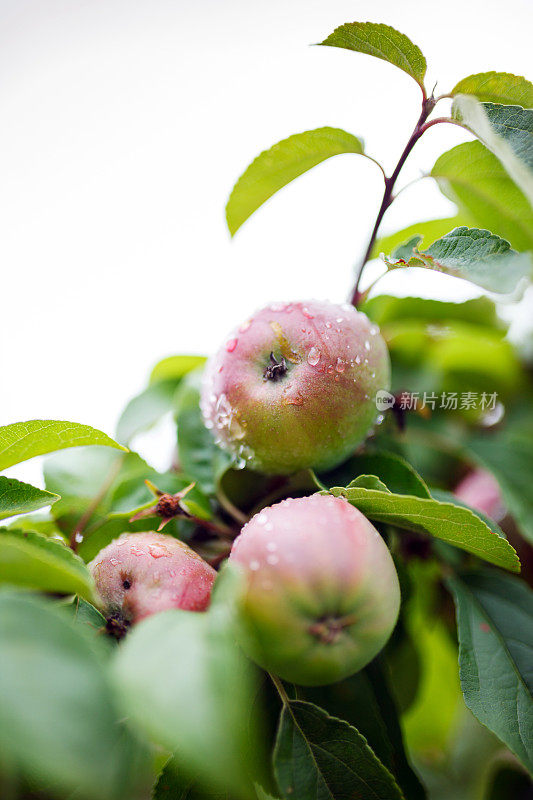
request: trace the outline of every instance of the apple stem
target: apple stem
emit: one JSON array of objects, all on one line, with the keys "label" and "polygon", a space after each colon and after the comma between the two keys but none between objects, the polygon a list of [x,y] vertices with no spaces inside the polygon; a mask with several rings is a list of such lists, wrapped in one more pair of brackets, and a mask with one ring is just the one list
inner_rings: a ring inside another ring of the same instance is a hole
[{"label": "apple stem", "polygon": [[287,366],[285,358],[282,356],[280,361],[277,360],[272,351],[270,354],[270,363],[264,371],[263,376],[264,380],[276,381],[287,373]]},{"label": "apple stem", "polygon": [[[428,117],[433,110],[437,102],[433,96],[427,97],[423,94],[422,109],[416,125],[391,176],[385,179],[385,187],[381,205],[374,225],[366,251],[357,272],[356,280],[351,299],[351,304],[357,307],[364,296],[358,289],[364,268],[370,258],[382,220],[387,210],[394,200],[393,190],[397,179],[410,153],[418,140],[432,123],[425,124]],[[449,120],[440,118],[433,123]]]}]

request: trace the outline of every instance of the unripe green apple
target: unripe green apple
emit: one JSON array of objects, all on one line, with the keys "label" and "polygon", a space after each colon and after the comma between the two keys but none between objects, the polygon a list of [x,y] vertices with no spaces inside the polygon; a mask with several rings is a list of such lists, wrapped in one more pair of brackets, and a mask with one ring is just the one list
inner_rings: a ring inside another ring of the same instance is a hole
[{"label": "unripe green apple", "polygon": [[367,435],[378,415],[375,403],[376,391],[390,389],[390,363],[386,345],[377,328],[366,316],[348,305],[337,305],[327,302],[309,301],[271,305],[257,312],[234,332],[215,356],[209,361],[205,371],[201,403],[205,424],[212,430],[219,444],[258,470],[271,474],[288,474],[304,468],[330,469],[348,457]]},{"label": "unripe green apple", "polygon": [[114,632],[120,635],[124,628],[160,611],[177,608],[193,611],[204,611],[209,603],[211,590],[216,574],[214,569],[184,543],[170,536],[154,532],[139,533],[125,533],[101,550],[93,561],[89,564],[101,602],[101,609],[110,622]]},{"label": "unripe green apple", "polygon": [[246,653],[262,667],[288,681],[303,685],[321,685],[341,680],[363,668],[385,645],[396,623],[400,601],[399,583],[391,555],[379,533],[364,516],[344,499],[323,495],[285,500],[260,512],[247,523],[233,545],[230,559],[244,573],[240,612],[241,644]]}]

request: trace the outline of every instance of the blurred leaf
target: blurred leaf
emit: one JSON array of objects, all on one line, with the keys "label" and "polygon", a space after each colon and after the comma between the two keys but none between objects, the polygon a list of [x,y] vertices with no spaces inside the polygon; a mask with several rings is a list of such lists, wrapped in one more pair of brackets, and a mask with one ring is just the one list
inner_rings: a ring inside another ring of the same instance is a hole
[{"label": "blurred leaf", "polygon": [[497,316],[494,303],[486,297],[475,298],[461,303],[453,302],[445,302],[437,300],[414,297],[397,297],[389,295],[380,295],[367,300],[363,307],[365,313],[381,327],[392,321],[401,321],[407,319],[415,319],[435,324],[440,323],[447,324],[451,321],[462,321],[485,327],[502,329],[503,324]]},{"label": "blurred leaf", "polygon": [[398,264],[392,258],[385,261],[391,269],[401,265],[406,266],[424,267],[468,280],[492,292],[508,293],[513,292],[520,281],[533,275],[533,260],[530,253],[519,253],[511,249],[509,242],[486,230],[475,228],[459,227],[439,239],[423,252],[413,249],[411,258],[404,258]]},{"label": "blurred leaf", "polygon": [[30,514],[19,517],[11,522],[7,527],[10,529],[14,528],[18,530],[36,532],[48,537],[54,537],[61,541],[65,539],[64,534],[61,532],[54,519],[38,514]]},{"label": "blurred leaf", "polygon": [[405,740],[411,753],[417,758],[429,763],[440,763],[451,737],[455,732],[455,725],[461,705],[461,696],[458,671],[458,659],[457,648],[447,630],[438,604],[439,598],[440,576],[438,566],[433,562],[410,562],[409,567],[413,592],[402,612],[409,633],[416,646],[419,659],[420,681],[415,699],[402,718]]},{"label": "blurred leaf", "polygon": [[429,498],[430,494],[425,483],[408,462],[394,453],[379,450],[374,452],[370,451],[351,457],[339,467],[327,473],[319,474],[320,481],[326,488],[337,487],[342,485],[347,486],[358,475],[374,475],[381,479],[388,489],[394,493]]},{"label": "blurred leaf", "polygon": [[[415,236],[420,236],[427,246],[456,227],[467,224],[468,220],[460,215],[453,217],[425,221],[408,226],[395,233],[377,239],[373,247],[371,257],[376,258],[382,254],[387,254],[391,253],[399,246],[410,240]],[[378,296],[368,301],[369,303],[378,300]],[[394,298],[398,300],[405,298]]]},{"label": "blurred leaf", "polygon": [[119,721],[106,672],[106,649],[98,639],[80,626],[75,628],[67,617],[49,602],[24,594],[2,591],[0,595],[0,684],[2,688],[2,702],[0,706],[0,744],[3,755],[27,776],[39,780],[39,786],[50,786],[54,795],[75,792],[77,797],[89,800],[130,800],[146,763],[145,757]]},{"label": "blurred leaf", "polygon": [[177,381],[193,370],[203,367],[206,361],[206,356],[188,355],[174,355],[163,359],[155,365],[150,376],[150,384],[171,379]]},{"label": "blurred leaf", "polygon": [[335,487],[330,490],[334,496],[344,497],[370,519],[390,524],[399,528],[429,534],[492,563],[515,572],[520,571],[520,563],[515,551],[508,542],[493,533],[480,518],[465,508],[447,503],[440,503],[434,500],[362,488],[351,488]]},{"label": "blurred leaf", "polygon": [[363,143],[356,137],[338,128],[324,127],[293,135],[277,143],[268,150],[262,152],[245,171],[234,186],[226,207],[226,220],[232,236],[240,227],[256,210],[274,194],[293,180],[320,163],[333,156],[345,153],[363,154]]},{"label": "blurred leaf", "polygon": [[344,721],[328,715],[325,711],[310,703],[299,701],[290,701],[282,710],[278,735],[274,755],[274,767],[282,795],[287,800],[293,797],[299,800],[315,800],[320,797],[326,800],[342,800],[349,797],[363,797],[369,800],[400,800],[404,797],[391,774],[380,761],[357,730]]},{"label": "blurred leaf", "polygon": [[134,437],[141,432],[148,430],[166,414],[172,410],[174,394],[178,385],[178,380],[170,379],[158,381],[152,384],[130,401],[122,413],[117,426],[117,439],[128,445]]},{"label": "blurred leaf", "polygon": [[526,537],[533,543],[533,496],[531,490],[533,479],[533,425],[531,419],[509,419],[500,430],[474,434],[465,443],[466,452],[478,463],[494,475],[500,487],[506,507]]},{"label": "blurred leaf", "polygon": [[298,687],[298,697],[314,703],[327,711],[329,715],[344,720],[355,728],[365,738],[375,754],[395,778],[408,800],[424,800],[426,795],[424,789],[408,762],[403,743],[402,734],[397,711],[380,657],[378,657],[364,669],[347,679],[337,683],[321,687]]},{"label": "blurred leaf", "polygon": [[93,605],[77,595],[70,604],[70,610],[75,623],[85,625],[96,631],[100,631],[106,624],[106,618]]},{"label": "blurred leaf", "polygon": [[198,482],[200,488],[208,494],[214,494],[216,489],[217,476],[231,460],[216,444],[211,432],[205,427],[199,405],[201,373],[193,372],[184,379],[177,393],[175,401],[175,410],[178,429],[178,457],[181,470],[193,480]]},{"label": "blurred leaf", "polygon": [[[139,625],[129,634],[118,655],[115,666],[116,685],[126,713],[157,742],[175,752],[176,766],[202,786],[228,791],[238,798],[248,800],[254,796],[253,778],[261,780],[261,765],[263,761],[257,730],[258,722],[250,713],[256,689],[253,669],[235,644],[232,604],[233,576],[226,571],[222,583],[218,578],[209,612],[200,613],[175,610],[154,615]],[[160,669],[163,664],[172,665],[171,669]]]},{"label": "blurred leaf", "polygon": [[[101,448],[82,448],[75,451],[58,454],[47,460],[44,469],[46,488],[57,490],[62,496],[52,509],[57,524],[67,537],[82,523],[82,541],[78,543],[78,553],[86,561],[92,560],[100,549],[122,533],[155,530],[161,521],[156,517],[130,523],[129,519],[140,506],[155,501],[144,481],[149,479],[164,491],[177,492],[192,481],[176,473],[158,473],[135,453],[119,453]],[[211,514],[207,498],[196,488],[191,493],[191,512],[206,518]],[[183,539],[195,529],[190,523],[176,518],[165,527],[165,532]]]},{"label": "blurred leaf", "polygon": [[82,560],[73,553],[66,545],[37,533],[4,528],[0,528],[0,583],[8,584],[62,594],[78,594],[92,600],[94,589],[92,577]]},{"label": "blurred leaf", "polygon": [[391,27],[383,24],[367,22],[355,22],[341,25],[320,44],[338,47],[371,55],[391,63],[413,77],[422,88],[427,66],[425,58],[419,48],[411,42],[408,37]]},{"label": "blurred leaf", "polygon": [[52,514],[62,528],[69,532],[84,514],[89,514],[87,525],[104,518],[110,507],[110,496],[117,481],[122,478],[137,476],[140,483],[145,472],[149,469],[145,462],[135,453],[122,453],[106,448],[94,447],[56,454],[46,460],[43,469],[46,489],[61,494],[61,500],[54,505]]},{"label": "blurred leaf", "polygon": [[102,432],[88,426],[70,422],[46,420],[33,420],[0,427],[0,469],[2,470],[28,459],[57,450],[85,445],[99,445],[126,450]]},{"label": "blurred leaf", "polygon": [[515,754],[529,770],[533,772],[533,593],[525,583],[502,574],[486,570],[475,573],[465,573],[447,580],[454,597],[457,609],[461,684],[466,703],[479,720],[497,735]]},{"label": "blurred leaf", "polygon": [[511,177],[533,204],[533,110],[528,110],[516,105],[503,105],[491,103],[480,103],[472,96],[462,94],[455,97],[452,108],[452,115],[473,132],[500,160]]},{"label": "blurred leaf", "polygon": [[444,153],[438,158],[431,172],[443,194],[458,206],[462,220],[459,225],[471,225],[492,231],[510,242],[513,247],[520,251],[533,249],[533,209],[527,198],[510,177],[497,157],[479,141],[470,141],[458,145]]},{"label": "blurred leaf", "polygon": [[175,762],[174,758],[170,758],[164,767],[158,778],[152,794],[152,800],[232,800],[226,791],[210,790],[201,789],[190,779],[181,774]]},{"label": "blurred leaf", "polygon": [[452,95],[462,94],[475,95],[480,102],[486,102],[513,105],[519,105],[525,108],[533,108],[533,84],[523,77],[503,72],[490,71],[471,75],[458,82],[452,91]]},{"label": "blurred leaf", "polygon": [[19,514],[24,514],[51,505],[61,498],[57,495],[37,488],[25,483],[4,476],[0,476],[0,520]]}]

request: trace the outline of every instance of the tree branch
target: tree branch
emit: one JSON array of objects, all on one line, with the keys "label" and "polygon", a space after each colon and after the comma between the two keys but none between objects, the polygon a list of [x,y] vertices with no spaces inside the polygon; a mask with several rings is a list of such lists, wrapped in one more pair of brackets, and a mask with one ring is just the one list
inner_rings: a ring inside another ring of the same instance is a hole
[{"label": "tree branch", "polygon": [[372,233],[365,253],[358,270],[355,284],[351,299],[352,305],[357,306],[361,298],[359,286],[364,268],[370,257],[380,225],[387,210],[393,201],[393,190],[397,179],[408,157],[416,143],[428,126],[425,125],[427,118],[434,108],[436,102],[432,95],[431,97],[423,99],[421,114],[411,135],[391,176],[385,180],[385,190]]}]

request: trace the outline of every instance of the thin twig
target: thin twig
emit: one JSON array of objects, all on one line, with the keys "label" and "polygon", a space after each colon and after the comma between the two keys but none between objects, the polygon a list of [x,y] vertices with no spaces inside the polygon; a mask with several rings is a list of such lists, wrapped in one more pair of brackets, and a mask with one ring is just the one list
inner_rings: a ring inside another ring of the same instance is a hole
[{"label": "thin twig", "polygon": [[385,189],[374,227],[363,258],[358,269],[354,288],[351,299],[352,305],[357,306],[361,298],[359,291],[359,286],[364,268],[371,255],[380,225],[387,210],[393,201],[393,190],[397,179],[408,157],[416,143],[426,129],[425,124],[428,117],[434,108],[436,100],[432,97],[427,98],[424,96],[421,113],[414,129],[391,176],[385,180]]},{"label": "thin twig", "polygon": [[286,707],[290,708],[290,700],[288,696],[282,683],[278,677],[269,672],[269,675],[283,703]]},{"label": "thin twig", "polygon": [[425,123],[422,127],[420,131],[420,136],[431,127],[437,124],[446,123],[454,125],[460,127],[464,130],[469,130],[461,122],[452,118],[448,117],[439,117]]}]

